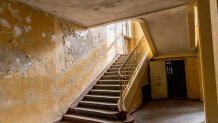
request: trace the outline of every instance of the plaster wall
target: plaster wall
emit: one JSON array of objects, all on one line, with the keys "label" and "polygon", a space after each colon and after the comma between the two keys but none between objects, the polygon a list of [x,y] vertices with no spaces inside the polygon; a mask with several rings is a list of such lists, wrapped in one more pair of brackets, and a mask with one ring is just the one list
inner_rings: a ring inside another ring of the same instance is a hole
[{"label": "plaster wall", "polygon": [[211,16],[212,28],[213,45],[214,55],[215,67],[216,79],[217,91],[217,95],[218,93],[218,41],[217,43],[218,37],[218,5],[217,0],[211,0],[210,3]]},{"label": "plaster wall", "polygon": [[218,123],[218,119],[217,118],[218,114],[217,89],[217,75],[216,70],[217,72],[216,65],[216,52],[213,51],[216,51],[216,35],[215,37],[216,32],[215,30],[216,25],[214,21],[214,19],[216,20],[217,18],[215,14],[217,12],[216,9],[216,1],[211,1],[199,0],[198,3],[199,23],[200,40],[199,44],[199,48],[201,63],[200,61],[202,73],[203,88],[204,104],[205,113],[206,117],[206,123]]},{"label": "plaster wall", "polygon": [[70,105],[83,91],[90,83],[112,59],[116,54],[125,52],[122,31],[122,24],[118,23],[91,29],[85,29],[45,13],[33,9],[19,3],[0,0],[0,123],[48,123],[60,118]]}]

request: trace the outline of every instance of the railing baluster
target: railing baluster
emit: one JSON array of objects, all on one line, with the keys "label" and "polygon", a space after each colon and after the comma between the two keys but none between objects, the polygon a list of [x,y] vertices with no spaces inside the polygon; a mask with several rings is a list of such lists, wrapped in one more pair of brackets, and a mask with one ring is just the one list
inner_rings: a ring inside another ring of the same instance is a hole
[{"label": "railing baluster", "polygon": [[[145,41],[145,36],[142,37],[142,38],[135,48],[127,58],[120,68],[119,69],[118,73],[119,71],[120,85],[120,97],[119,104],[118,104],[120,108],[121,111],[125,111],[124,101],[124,97],[126,93],[129,86],[128,86],[131,81],[133,75],[136,68],[142,57],[143,52],[145,52],[142,50],[146,50],[143,47],[143,41]],[[125,81],[127,80],[128,82],[126,83]]]}]

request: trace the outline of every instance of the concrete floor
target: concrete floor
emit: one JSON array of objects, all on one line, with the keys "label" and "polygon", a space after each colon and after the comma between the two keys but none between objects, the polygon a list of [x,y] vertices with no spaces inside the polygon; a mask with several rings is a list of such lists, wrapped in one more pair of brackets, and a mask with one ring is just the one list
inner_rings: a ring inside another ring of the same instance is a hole
[{"label": "concrete floor", "polygon": [[180,100],[163,100],[161,101],[153,101],[145,103],[141,108],[134,113],[135,119],[135,123],[204,123],[205,118],[203,106],[203,103],[198,101]]}]

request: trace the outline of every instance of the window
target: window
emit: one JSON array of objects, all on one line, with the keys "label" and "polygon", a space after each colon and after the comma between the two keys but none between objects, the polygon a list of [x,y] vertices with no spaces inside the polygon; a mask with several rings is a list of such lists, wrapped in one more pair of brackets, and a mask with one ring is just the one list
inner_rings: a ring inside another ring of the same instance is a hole
[{"label": "window", "polygon": [[123,24],[123,33],[125,37],[130,38],[131,38],[131,21],[124,21]]}]

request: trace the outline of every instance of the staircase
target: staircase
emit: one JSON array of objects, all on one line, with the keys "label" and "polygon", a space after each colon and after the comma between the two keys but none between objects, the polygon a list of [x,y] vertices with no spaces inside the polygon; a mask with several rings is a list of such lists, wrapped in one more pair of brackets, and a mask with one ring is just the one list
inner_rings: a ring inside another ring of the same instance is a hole
[{"label": "staircase", "polygon": [[[78,104],[77,106],[69,108],[67,113],[62,117],[62,121],[58,122],[61,123],[116,123],[133,122],[133,120],[127,121],[128,117],[126,113],[121,112],[118,107],[118,100],[120,99],[121,87],[120,80],[118,72],[120,68],[127,58],[128,56],[127,54],[123,54],[118,57],[115,61],[92,88],[83,98]],[[132,60],[132,64],[129,64],[129,67],[134,66],[136,66]],[[130,75],[126,74],[125,77],[130,79]],[[123,82],[128,83],[128,79]],[[128,71],[130,73],[134,71]],[[123,70],[128,69],[128,67]]]}]

